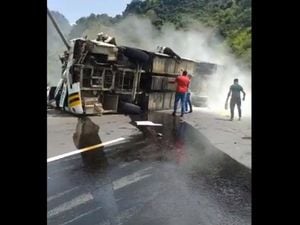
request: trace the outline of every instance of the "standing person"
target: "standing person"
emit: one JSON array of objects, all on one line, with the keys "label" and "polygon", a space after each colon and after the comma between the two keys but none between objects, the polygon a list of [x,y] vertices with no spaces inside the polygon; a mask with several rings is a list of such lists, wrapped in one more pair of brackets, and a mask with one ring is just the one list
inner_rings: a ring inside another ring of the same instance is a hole
[{"label": "standing person", "polygon": [[231,94],[230,105],[230,110],[231,116],[230,120],[232,121],[234,117],[234,108],[236,103],[237,105],[239,116],[239,120],[241,120],[241,101],[240,92],[244,93],[243,94],[243,101],[245,100],[245,96],[246,94],[244,91],[242,86],[238,84],[238,78],[234,79],[234,84],[230,86],[230,88],[227,97],[225,105],[225,108],[227,108],[228,102],[228,100]]},{"label": "standing person", "polygon": [[64,55],[59,57],[60,61],[61,59],[62,67],[62,71],[64,71],[66,69],[68,61],[69,54],[68,51],[64,51]]},{"label": "standing person", "polygon": [[175,81],[177,84],[175,98],[174,106],[174,110],[172,114],[174,116],[176,116],[176,111],[178,103],[179,99],[181,103],[181,116],[179,117],[183,117],[185,110],[185,96],[189,86],[190,81],[188,77],[187,76],[187,71],[183,71],[182,75],[178,76]]},{"label": "standing person", "polygon": [[[192,113],[192,107],[191,98],[191,94],[190,83],[189,86],[188,90],[186,94],[185,108],[185,112],[188,113]],[[193,74],[188,74],[188,77],[191,83],[192,75]],[[188,105],[189,107],[189,112],[188,109]]]}]

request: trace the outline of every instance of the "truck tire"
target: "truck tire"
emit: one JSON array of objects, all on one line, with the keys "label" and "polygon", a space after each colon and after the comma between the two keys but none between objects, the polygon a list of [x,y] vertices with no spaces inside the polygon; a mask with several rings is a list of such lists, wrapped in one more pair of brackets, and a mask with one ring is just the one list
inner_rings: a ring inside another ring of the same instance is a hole
[{"label": "truck tire", "polygon": [[125,47],[121,47],[123,54],[131,61],[138,64],[146,64],[149,60],[149,55],[141,50],[135,48]]}]

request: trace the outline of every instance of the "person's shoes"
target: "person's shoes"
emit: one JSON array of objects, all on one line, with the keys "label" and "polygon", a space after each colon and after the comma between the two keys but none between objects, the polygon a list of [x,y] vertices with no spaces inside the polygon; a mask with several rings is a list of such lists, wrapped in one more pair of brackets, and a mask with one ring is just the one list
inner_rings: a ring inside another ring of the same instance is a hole
[{"label": "person's shoes", "polygon": [[174,112],[173,111],[172,116],[176,116],[176,113]]},{"label": "person's shoes", "polygon": [[230,118],[230,121],[233,121],[233,118]]},{"label": "person's shoes", "polygon": [[185,114],[181,114],[180,117],[183,117],[184,115]]},{"label": "person's shoes", "polygon": [[241,121],[241,117],[240,116],[238,120]]},{"label": "person's shoes", "polygon": [[192,113],[194,111],[190,110],[189,113]]}]

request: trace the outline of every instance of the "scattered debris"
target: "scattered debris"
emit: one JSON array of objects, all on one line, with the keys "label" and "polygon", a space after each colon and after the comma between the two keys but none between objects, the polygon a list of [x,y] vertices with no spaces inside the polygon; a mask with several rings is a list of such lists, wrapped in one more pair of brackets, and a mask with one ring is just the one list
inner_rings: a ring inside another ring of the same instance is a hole
[{"label": "scattered debris", "polygon": [[159,137],[162,137],[164,135],[161,133],[157,133],[158,138]]},{"label": "scattered debris", "polygon": [[152,121],[135,121],[138,127],[139,126],[162,126],[162,124],[153,123]]}]

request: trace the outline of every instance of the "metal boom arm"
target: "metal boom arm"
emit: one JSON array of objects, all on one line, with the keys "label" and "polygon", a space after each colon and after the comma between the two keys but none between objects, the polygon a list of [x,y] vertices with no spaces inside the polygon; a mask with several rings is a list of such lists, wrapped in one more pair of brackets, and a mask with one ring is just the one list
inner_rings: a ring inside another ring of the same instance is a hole
[{"label": "metal boom arm", "polygon": [[69,44],[65,38],[63,34],[58,26],[56,22],[52,16],[52,15],[48,8],[47,9],[47,13],[53,24],[61,38],[69,51],[70,47],[70,46]]}]

